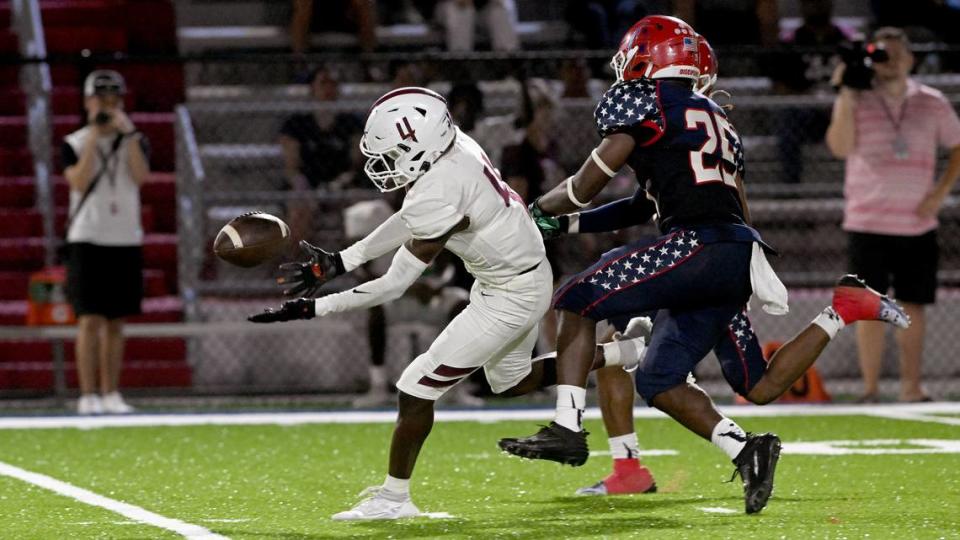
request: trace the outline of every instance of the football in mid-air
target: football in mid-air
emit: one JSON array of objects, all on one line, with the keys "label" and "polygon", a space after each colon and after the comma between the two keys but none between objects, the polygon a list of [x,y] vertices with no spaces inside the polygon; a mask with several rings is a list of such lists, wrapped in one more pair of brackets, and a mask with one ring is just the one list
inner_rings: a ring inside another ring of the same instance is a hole
[{"label": "football in mid-air", "polygon": [[221,259],[234,265],[246,268],[257,266],[281,254],[290,243],[290,228],[282,219],[263,212],[250,212],[234,218],[220,230],[214,242],[214,252]]}]

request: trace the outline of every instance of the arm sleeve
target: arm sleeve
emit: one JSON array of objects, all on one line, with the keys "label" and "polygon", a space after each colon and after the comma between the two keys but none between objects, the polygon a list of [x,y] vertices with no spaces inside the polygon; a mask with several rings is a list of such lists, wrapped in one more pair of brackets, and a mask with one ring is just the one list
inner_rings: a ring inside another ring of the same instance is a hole
[{"label": "arm sleeve", "polygon": [[938,137],[938,141],[941,146],[950,149],[960,146],[960,119],[953,107],[946,99],[942,100],[943,111],[939,116]]},{"label": "arm sleeve", "polygon": [[421,275],[428,265],[416,257],[405,247],[401,246],[394,258],[388,271],[381,277],[364,283],[346,291],[322,297],[315,300],[315,314],[321,317],[331,313],[336,313],[350,310],[363,309],[383,304],[399,298]]},{"label": "arm sleeve", "polygon": [[61,162],[63,170],[74,165],[79,161],[78,157],[71,144],[66,141],[64,141],[61,147]]},{"label": "arm sleeve", "polygon": [[402,220],[410,232],[413,239],[424,240],[430,240],[442,237],[463,220],[464,216],[459,210],[449,203],[439,198],[426,198],[418,200],[409,201],[409,205],[405,204],[400,213]]},{"label": "arm sleeve", "polygon": [[633,197],[618,200],[588,211],[579,214],[579,233],[588,233],[609,232],[645,223],[655,214],[656,208],[653,202],[646,198],[645,192],[639,188]]},{"label": "arm sleeve", "polygon": [[399,213],[394,213],[366,237],[340,252],[344,267],[347,272],[351,271],[369,261],[377,258],[397,248],[411,238],[411,233],[402,220]]}]

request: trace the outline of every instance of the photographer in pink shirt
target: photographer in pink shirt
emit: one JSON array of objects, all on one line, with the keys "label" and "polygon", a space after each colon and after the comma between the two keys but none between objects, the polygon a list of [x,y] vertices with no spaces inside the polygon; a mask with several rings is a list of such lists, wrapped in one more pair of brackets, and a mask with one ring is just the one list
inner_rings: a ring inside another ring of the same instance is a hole
[{"label": "photographer in pink shirt", "polygon": [[[875,47],[886,51],[888,59],[874,61],[872,79],[860,77],[867,84],[859,84],[850,71],[858,68],[869,76],[863,65],[852,67],[841,64],[834,75],[834,82],[841,86],[826,136],[827,145],[835,156],[846,159],[844,229],[849,235],[849,272],[857,274],[875,289],[885,293],[892,286],[894,295],[912,319],[910,328],[897,331],[901,376],[900,401],[929,401],[921,387],[921,365],[925,327],[924,306],[935,302],[938,255],[937,231],[939,211],[960,173],[960,118],[941,92],[912,80],[909,76],[915,62],[907,37],[900,28],[884,27],[876,31],[869,50]],[[857,328],[858,353],[865,385],[862,402],[875,402],[884,342],[884,327],[881,323],[859,322]],[[938,146],[950,149],[949,164],[938,180],[934,183]]]}]

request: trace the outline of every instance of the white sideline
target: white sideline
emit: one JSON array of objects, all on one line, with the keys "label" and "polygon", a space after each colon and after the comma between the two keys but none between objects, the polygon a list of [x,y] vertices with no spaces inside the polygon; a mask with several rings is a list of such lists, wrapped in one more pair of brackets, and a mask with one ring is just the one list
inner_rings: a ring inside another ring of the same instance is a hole
[{"label": "white sideline", "polygon": [[[89,429],[116,427],[192,426],[207,425],[291,425],[316,424],[393,423],[396,419],[396,410],[382,411],[269,412],[233,413],[138,414],[119,416],[38,416],[0,417],[0,429],[53,429],[66,428]],[[960,403],[936,403],[868,405],[773,405],[764,407],[735,405],[720,407],[726,416],[737,417],[817,416],[863,415],[910,421],[933,422],[956,426],[960,422],[957,418],[926,416],[932,414],[960,414]],[[549,420],[553,415],[553,409],[527,409],[439,410],[436,414],[436,421],[461,421],[492,422],[516,420],[521,421],[536,421]],[[634,411],[635,418],[666,418],[659,410],[638,406]],[[583,416],[588,419],[600,419],[600,409],[591,406]]]},{"label": "white sideline", "polygon": [[230,540],[226,537],[216,534],[204,527],[165,517],[136,506],[106,497],[45,475],[25,470],[0,461],[0,475],[8,476],[54,492],[92,506],[101,507],[121,515],[131,520],[171,531],[186,538],[202,540]]}]

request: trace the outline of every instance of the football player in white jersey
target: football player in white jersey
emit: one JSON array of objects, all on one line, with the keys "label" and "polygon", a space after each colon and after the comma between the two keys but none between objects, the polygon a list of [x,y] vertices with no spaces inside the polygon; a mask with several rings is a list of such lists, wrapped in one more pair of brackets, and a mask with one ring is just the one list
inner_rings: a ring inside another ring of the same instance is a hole
[{"label": "football player in white jersey", "polygon": [[[402,208],[365,238],[339,253],[329,253],[301,241],[311,260],[280,266],[286,274],[277,281],[297,284],[287,293],[312,296],[324,281],[360,266],[365,262],[399,247],[388,271],[383,276],[343,292],[316,298],[301,298],[285,302],[279,310],[268,310],[249,318],[255,322],[272,322],[312,318],[377,305],[399,298],[444,248],[462,259],[468,271],[476,278],[467,307],[449,324],[430,347],[406,368],[396,385],[399,392],[399,414],[390,449],[389,472],[383,485],[368,490],[369,496],[352,509],[332,516],[336,520],[393,519],[419,515],[409,495],[409,481],[419,452],[432,427],[435,400],[481,366],[494,393],[517,396],[556,383],[555,356],[530,360],[540,321],[552,303],[552,274],[541,237],[522,200],[503,182],[479,145],[453,125],[443,96],[424,88],[399,88],[384,95],[372,105],[361,141],[361,150],[368,158],[364,170],[381,191],[407,189]],[[644,348],[642,339],[627,339],[597,347],[596,367],[637,364]]]}]

